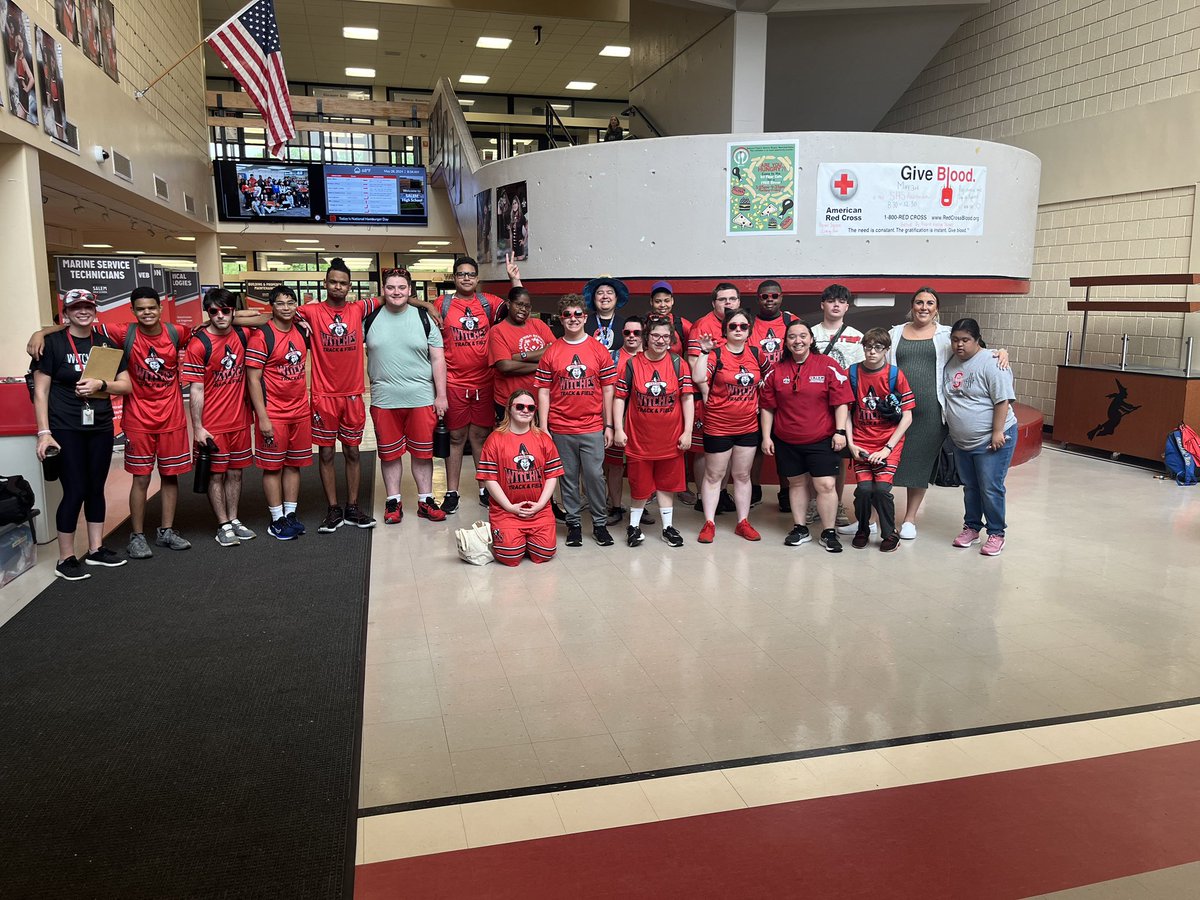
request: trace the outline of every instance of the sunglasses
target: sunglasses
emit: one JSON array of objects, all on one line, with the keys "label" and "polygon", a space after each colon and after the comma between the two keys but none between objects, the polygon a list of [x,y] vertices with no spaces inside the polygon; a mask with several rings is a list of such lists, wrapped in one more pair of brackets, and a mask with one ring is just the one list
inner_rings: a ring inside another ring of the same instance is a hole
[{"label": "sunglasses", "polygon": [[627,337],[630,336],[641,336],[643,332],[639,329],[637,330],[633,330],[625,329],[622,334]]},{"label": "sunglasses", "polygon": [[560,315],[560,319],[581,319],[586,318],[586,313],[582,311],[576,311],[572,312],[565,312]]},{"label": "sunglasses", "polygon": [[747,323],[732,323],[727,326],[729,331],[748,331],[750,327]]},{"label": "sunglasses", "polygon": [[514,403],[511,408],[515,411],[525,413],[531,413],[536,411],[536,407],[532,404]]},{"label": "sunglasses", "polygon": [[782,295],[781,293],[760,293],[759,295],[760,299],[780,299]]},{"label": "sunglasses", "polygon": [[233,315],[234,311],[233,307],[225,307],[212,307],[209,311],[210,315]]},{"label": "sunglasses", "polygon": [[871,351],[885,351],[889,349],[889,346],[879,343],[871,342],[862,344],[864,350]]}]

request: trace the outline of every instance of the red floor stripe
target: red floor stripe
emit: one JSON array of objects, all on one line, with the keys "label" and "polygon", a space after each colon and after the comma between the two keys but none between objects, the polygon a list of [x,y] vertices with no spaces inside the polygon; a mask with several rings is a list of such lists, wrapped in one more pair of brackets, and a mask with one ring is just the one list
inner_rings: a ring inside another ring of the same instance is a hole
[{"label": "red floor stripe", "polygon": [[1117,878],[1200,860],[1200,741],[1094,759],[944,781],[379,863],[358,867],[355,896],[361,900],[403,897],[441,898],[516,897],[760,897],[1017,898]]}]

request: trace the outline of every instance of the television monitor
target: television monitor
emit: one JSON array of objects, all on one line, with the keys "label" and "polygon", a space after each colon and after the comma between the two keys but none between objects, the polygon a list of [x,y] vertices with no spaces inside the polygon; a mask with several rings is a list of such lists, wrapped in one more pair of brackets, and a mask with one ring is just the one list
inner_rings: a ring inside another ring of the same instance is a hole
[{"label": "television monitor", "polygon": [[249,160],[217,160],[214,164],[219,219],[226,221],[294,223],[325,221],[325,211],[322,170],[320,165]]},{"label": "television monitor", "polygon": [[426,169],[422,166],[400,166],[353,164],[324,164],[324,188],[327,221],[332,224],[359,224],[428,225]]}]

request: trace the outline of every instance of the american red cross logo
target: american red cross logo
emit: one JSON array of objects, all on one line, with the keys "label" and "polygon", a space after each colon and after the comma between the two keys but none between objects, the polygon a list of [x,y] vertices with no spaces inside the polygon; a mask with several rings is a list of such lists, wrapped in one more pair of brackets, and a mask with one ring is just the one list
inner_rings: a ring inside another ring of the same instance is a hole
[{"label": "american red cross logo", "polygon": [[850,178],[849,174],[842,172],[834,183],[834,186],[843,197],[847,195],[857,184]]}]

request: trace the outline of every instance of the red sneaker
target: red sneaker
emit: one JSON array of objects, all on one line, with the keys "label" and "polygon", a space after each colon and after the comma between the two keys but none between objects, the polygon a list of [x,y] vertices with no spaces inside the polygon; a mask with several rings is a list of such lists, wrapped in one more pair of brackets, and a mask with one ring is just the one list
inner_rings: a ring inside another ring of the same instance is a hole
[{"label": "red sneaker", "polygon": [[401,501],[390,499],[386,501],[384,519],[385,525],[399,524],[403,516],[403,511]]},{"label": "red sneaker", "polygon": [[419,501],[417,513],[419,517],[427,519],[431,521],[444,521],[447,516],[446,512],[438,507],[436,502],[431,497],[429,501]]},{"label": "red sneaker", "polygon": [[734,530],[735,534],[749,541],[761,541],[761,536],[748,521],[748,519],[742,519],[736,526]]},{"label": "red sneaker", "polygon": [[712,543],[715,536],[715,524],[711,519],[704,523],[699,533],[698,538],[698,543]]}]

